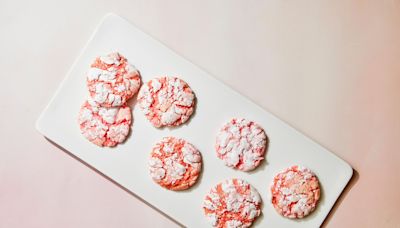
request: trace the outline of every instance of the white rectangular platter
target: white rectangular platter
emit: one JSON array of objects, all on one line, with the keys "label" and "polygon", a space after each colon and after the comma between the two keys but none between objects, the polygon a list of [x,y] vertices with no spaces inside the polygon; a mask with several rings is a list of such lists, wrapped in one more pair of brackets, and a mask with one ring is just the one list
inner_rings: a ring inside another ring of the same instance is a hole
[{"label": "white rectangular platter", "polygon": [[[319,227],[352,176],[352,169],[347,163],[246,98],[218,81],[198,67],[194,65],[117,15],[109,14],[103,19],[85,48],[70,70],[54,96],[37,121],[36,127],[46,137],[72,153],[83,161],[121,185],[151,205],[168,215],[182,225],[189,227],[209,227],[208,222],[204,217],[201,205],[204,197],[211,187],[224,179],[236,177],[245,179],[258,189],[263,199],[262,215],[256,222],[255,227]],[[147,121],[139,108],[132,104],[134,121],[132,128],[132,133],[125,143],[113,148],[100,148],[86,140],[80,133],[77,117],[80,107],[88,95],[85,82],[85,73],[96,56],[118,51],[140,70],[144,83],[154,77],[163,75],[178,76],[187,82],[196,94],[197,100],[196,112],[188,123],[178,128],[156,129]],[[148,162],[149,153],[154,143],[163,137],[169,135],[184,138],[196,146],[202,153],[204,165],[202,174],[197,184],[189,190],[180,192],[167,191],[154,183],[148,174]],[[240,172],[227,167],[215,156],[214,145],[216,133],[223,123],[232,117],[243,117],[256,121],[265,129],[270,141],[266,159],[257,170],[249,173]],[[269,200],[269,186],[275,173],[294,164],[306,165],[316,173],[322,186],[322,197],[316,211],[306,218],[297,221],[284,218],[276,213]]]}]

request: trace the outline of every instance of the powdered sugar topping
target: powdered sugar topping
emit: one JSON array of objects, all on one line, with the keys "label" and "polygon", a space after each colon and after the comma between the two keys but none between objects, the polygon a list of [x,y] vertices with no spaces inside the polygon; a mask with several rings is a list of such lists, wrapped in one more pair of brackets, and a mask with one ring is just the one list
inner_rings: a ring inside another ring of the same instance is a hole
[{"label": "powdered sugar topping", "polygon": [[215,149],[216,147],[217,156],[223,160],[227,166],[239,169],[245,171],[251,170],[257,167],[264,158],[264,156],[267,144],[267,137],[263,129],[258,125],[252,121],[241,118],[238,119],[234,118],[223,126],[217,135]]},{"label": "powdered sugar topping", "polygon": [[276,210],[285,217],[292,218],[301,218],[311,213],[315,208],[320,197],[320,191],[318,179],[312,171],[305,167],[293,166],[276,175],[274,179],[273,184],[271,187],[272,198],[271,200]]},{"label": "powdered sugar topping", "polygon": [[90,94],[94,101],[98,103],[98,105],[106,107],[116,107],[122,105],[139,90],[140,84],[140,77],[139,73],[134,66],[128,63],[125,57],[124,57],[118,53],[111,53],[109,55],[98,57],[87,72],[87,83]]},{"label": "powdered sugar topping", "polygon": [[252,223],[261,213],[260,206],[261,208],[261,198],[255,188],[243,180],[237,179],[228,179],[212,188],[206,196],[203,204],[203,208],[206,216],[214,227],[249,227]]},{"label": "powdered sugar topping", "polygon": [[172,77],[162,77],[160,78],[156,78],[143,85],[139,92],[138,99],[140,107],[146,116],[155,127],[170,126],[177,126],[187,121],[194,110],[195,97],[193,92],[187,84],[187,83],[178,78]]},{"label": "powdered sugar topping", "polygon": [[88,99],[81,108],[79,115],[78,121],[82,134],[90,141],[97,145],[102,146],[113,146],[124,141],[129,133],[129,127],[131,123],[131,113],[130,108],[126,106],[118,107],[108,108],[97,106],[97,103],[91,99]]},{"label": "powdered sugar topping", "polygon": [[172,137],[165,137],[154,146],[149,160],[150,174],[154,181],[162,186],[172,190],[182,190],[188,188],[194,184],[201,169],[201,156],[199,151],[192,145],[185,140]]}]

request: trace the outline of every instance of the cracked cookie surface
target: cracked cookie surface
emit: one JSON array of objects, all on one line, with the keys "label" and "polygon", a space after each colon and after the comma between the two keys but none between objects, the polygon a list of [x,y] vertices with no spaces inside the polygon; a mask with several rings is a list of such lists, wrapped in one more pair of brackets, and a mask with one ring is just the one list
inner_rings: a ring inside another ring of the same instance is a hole
[{"label": "cracked cookie surface", "polygon": [[78,122],[80,126],[81,133],[91,142],[99,146],[105,146],[112,147],[124,141],[128,135],[130,130],[130,126],[132,121],[131,113],[131,109],[127,106],[115,107],[108,108],[99,106],[93,101],[89,99],[81,107],[78,118]]},{"label": "cracked cookie surface", "polygon": [[135,94],[139,91],[141,81],[139,73],[135,67],[129,63],[125,57],[116,52],[103,56],[97,57],[86,74],[87,78],[87,85],[91,97],[99,106],[108,107],[115,107],[123,105]]},{"label": "cracked cookie surface", "polygon": [[189,188],[195,184],[201,171],[202,160],[200,152],[191,144],[185,140],[173,137],[164,137],[161,141],[157,142],[153,148],[150,156],[149,163],[150,174],[153,180],[161,186],[170,190],[183,190]]},{"label": "cracked cookie surface", "polygon": [[320,189],[319,182],[315,174],[308,168],[300,166],[292,166],[282,172],[277,174],[274,179],[271,188],[271,192],[272,196],[271,201],[277,212],[285,217],[292,218],[302,218],[314,211],[320,198]]},{"label": "cracked cookie surface", "polygon": [[206,196],[203,205],[203,209],[207,219],[208,219],[212,226],[220,228],[236,227],[245,228],[250,226],[261,213],[261,198],[256,189],[244,180],[234,178],[226,180],[214,186]]},{"label": "cracked cookie surface", "polygon": [[195,96],[192,90],[186,82],[176,77],[161,77],[159,78],[155,78],[144,84],[140,90],[138,96],[139,105],[146,117],[155,127],[172,126],[177,126],[186,122],[193,113],[195,104]]},{"label": "cracked cookie surface", "polygon": [[222,127],[217,134],[215,148],[217,155],[227,166],[244,171],[249,171],[256,168],[264,158],[267,145],[267,137],[263,129],[259,125],[252,121],[247,120],[243,118],[233,118]]}]

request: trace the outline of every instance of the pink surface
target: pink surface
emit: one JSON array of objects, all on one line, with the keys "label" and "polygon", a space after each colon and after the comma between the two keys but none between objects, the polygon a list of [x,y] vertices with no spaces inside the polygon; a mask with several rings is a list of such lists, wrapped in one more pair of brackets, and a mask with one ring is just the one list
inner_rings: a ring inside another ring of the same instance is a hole
[{"label": "pink surface", "polygon": [[113,11],[125,17],[181,54],[314,139],[348,161],[355,169],[354,177],[325,223],[329,227],[399,227],[398,206],[400,202],[398,168],[400,164],[400,102],[400,3],[396,1],[379,1],[341,0],[328,2],[314,1],[216,1],[208,0],[191,3],[176,0],[168,1],[155,0],[147,1],[81,1],[75,0],[60,2],[45,0],[25,2],[2,0],[0,4],[0,24],[2,31],[0,38],[1,98],[0,135],[2,139],[0,166],[0,227],[177,227],[174,223],[131,195],[50,143],[35,131],[34,122],[51,97],[67,71],[105,12]]}]

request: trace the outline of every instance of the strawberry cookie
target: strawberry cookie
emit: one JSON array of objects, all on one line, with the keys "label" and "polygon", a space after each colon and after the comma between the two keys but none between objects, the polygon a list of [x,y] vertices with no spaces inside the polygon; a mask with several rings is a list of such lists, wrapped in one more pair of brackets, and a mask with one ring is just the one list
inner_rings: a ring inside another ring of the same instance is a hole
[{"label": "strawberry cookie", "polygon": [[79,113],[78,121],[82,134],[90,141],[95,144],[99,146],[106,146],[111,147],[123,142],[126,138],[129,133],[132,119],[131,116],[131,111],[129,107],[125,106],[108,108],[97,106],[97,103],[89,99],[83,104]]},{"label": "strawberry cookie", "polygon": [[203,205],[204,212],[207,218],[214,227],[222,228],[239,227],[243,228],[250,227],[254,221],[261,213],[261,198],[257,190],[244,180],[238,179],[230,179],[222,182],[212,188],[205,198]]},{"label": "strawberry cookie", "polygon": [[87,85],[92,99],[102,107],[112,107],[121,106],[139,90],[140,84],[141,82],[139,73],[134,66],[128,63],[126,58],[118,53],[112,53],[105,56],[97,57],[87,73]]},{"label": "strawberry cookie", "polygon": [[147,118],[155,127],[172,126],[177,126],[187,121],[193,112],[195,104],[195,96],[193,92],[186,82],[176,77],[162,77],[153,79],[143,85],[139,92],[138,99],[139,105]]},{"label": "strawberry cookie", "polygon": [[149,162],[150,170],[150,174],[153,180],[161,186],[170,190],[184,190],[194,185],[200,173],[202,164],[201,154],[193,145],[182,139],[171,137],[165,137],[153,147]]},{"label": "strawberry cookie", "polygon": [[297,166],[293,166],[288,168],[275,176],[271,189],[272,199],[272,203],[279,214],[289,218],[302,218],[310,214],[315,209],[320,197],[320,191],[319,182],[315,174],[307,168]]},{"label": "strawberry cookie", "polygon": [[249,171],[255,169],[260,163],[263,160],[267,145],[267,136],[262,128],[254,122],[241,118],[233,118],[221,128],[217,136],[215,147],[217,155],[220,159],[222,159],[227,166],[244,171]]}]

